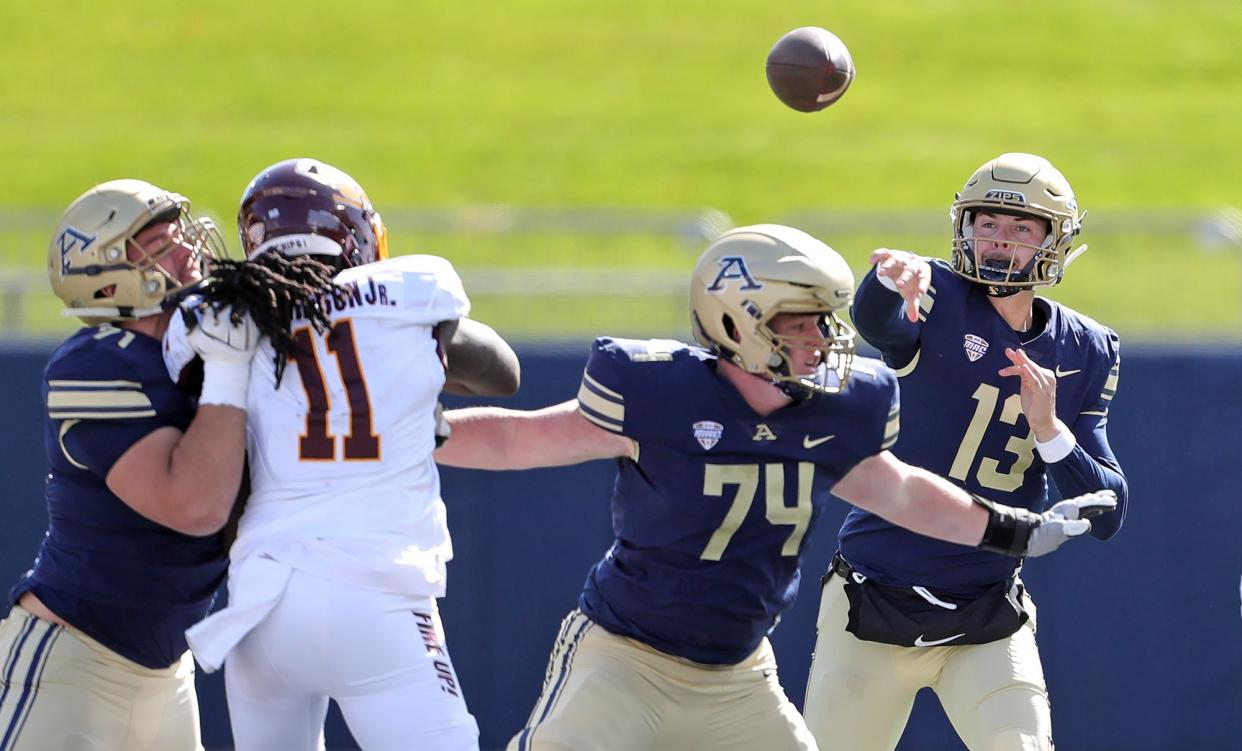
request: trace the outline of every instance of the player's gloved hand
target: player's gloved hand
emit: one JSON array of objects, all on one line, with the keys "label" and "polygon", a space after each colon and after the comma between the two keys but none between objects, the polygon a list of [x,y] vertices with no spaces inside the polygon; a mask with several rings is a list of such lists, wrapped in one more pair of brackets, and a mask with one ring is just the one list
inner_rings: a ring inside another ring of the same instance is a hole
[{"label": "player's gloved hand", "polygon": [[259,331],[248,314],[239,314],[227,306],[217,310],[199,298],[190,297],[179,304],[178,311],[186,330],[186,343],[204,362],[203,388],[198,403],[224,405],[245,409],[251,362],[260,341]]},{"label": "player's gloved hand", "polygon": [[444,444],[451,436],[451,426],[445,418],[442,404],[437,401],[434,414],[436,422],[435,431],[435,446],[438,448]]},{"label": "player's gloved hand", "polygon": [[1109,511],[1115,510],[1117,503],[1116,494],[1110,490],[1102,490],[1060,501],[1042,515],[1058,515],[1070,520],[1085,520],[1093,518]]},{"label": "player's gloved hand", "polygon": [[[162,349],[165,365],[171,379],[180,386],[189,370],[196,370],[188,367],[199,358],[189,343],[189,332],[185,321],[180,314],[175,314],[170,318],[168,326],[163,336]],[[196,324],[195,316],[190,316],[190,320]],[[197,393],[199,384],[195,384],[194,392]]]},{"label": "player's gloved hand", "polygon": [[1070,538],[1079,536],[1089,531],[1091,525],[1089,519],[1116,508],[1117,502],[1116,494],[1110,490],[1102,490],[1058,502],[1052,508],[1040,515],[1040,524],[1031,530],[1024,554],[1029,557],[1036,557],[1054,551]]},{"label": "player's gloved hand", "polygon": [[1091,525],[1088,519],[1116,508],[1116,494],[1110,490],[1101,490],[1061,501],[1045,512],[1037,515],[1027,510],[995,504],[978,497],[974,500],[989,509],[988,524],[979,548],[1017,557],[1037,557],[1054,551],[1071,538],[1080,536],[1089,531]]}]

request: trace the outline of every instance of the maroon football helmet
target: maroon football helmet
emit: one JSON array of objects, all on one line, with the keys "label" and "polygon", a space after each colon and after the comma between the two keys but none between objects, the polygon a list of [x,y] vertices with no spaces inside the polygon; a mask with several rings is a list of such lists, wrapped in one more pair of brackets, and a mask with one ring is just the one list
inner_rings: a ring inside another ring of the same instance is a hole
[{"label": "maroon football helmet", "polygon": [[247,257],[252,258],[271,250],[286,256],[313,255],[333,257],[319,259],[341,268],[360,265],[387,258],[387,233],[382,221],[361,186],[345,172],[315,159],[297,158],[279,162],[264,169],[251,181],[242,196],[238,216],[238,232]]}]

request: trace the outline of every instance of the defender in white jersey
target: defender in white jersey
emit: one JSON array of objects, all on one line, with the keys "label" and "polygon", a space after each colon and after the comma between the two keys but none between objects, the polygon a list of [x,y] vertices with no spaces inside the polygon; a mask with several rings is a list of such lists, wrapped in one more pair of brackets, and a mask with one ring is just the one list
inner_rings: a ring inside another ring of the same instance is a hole
[{"label": "defender in white jersey", "polygon": [[226,684],[236,749],[320,749],[328,699],[336,699],[356,740],[365,748],[477,749],[478,727],[467,710],[444,641],[435,601],[445,593],[446,565],[453,553],[432,452],[437,445],[438,395],[446,386],[459,393],[511,394],[517,387],[517,361],[510,348],[491,329],[465,318],[470,304],[449,261],[425,254],[386,259],[384,228],[361,187],[341,171],[309,158],[281,162],[261,172],[243,194],[238,226],[249,257],[314,255],[340,267],[333,292],[288,308],[288,352],[268,341],[253,362],[248,443],[252,490],[230,554],[229,606],[187,633],[196,657],[206,671],[227,663]]},{"label": "defender in white jersey", "polygon": [[430,255],[409,255],[346,269],[334,278],[342,293],[325,303],[331,324],[324,333],[315,333],[307,319],[293,319],[292,332],[301,347],[277,386],[272,364],[275,351],[265,342],[254,362],[248,406],[257,413],[248,433],[252,490],[230,555],[234,563],[283,545],[278,558],[303,571],[356,586],[435,597],[444,595],[445,562],[453,556],[432,452],[435,447],[435,406],[446,379],[435,331],[438,323],[460,319],[470,308],[459,279],[448,260]]}]

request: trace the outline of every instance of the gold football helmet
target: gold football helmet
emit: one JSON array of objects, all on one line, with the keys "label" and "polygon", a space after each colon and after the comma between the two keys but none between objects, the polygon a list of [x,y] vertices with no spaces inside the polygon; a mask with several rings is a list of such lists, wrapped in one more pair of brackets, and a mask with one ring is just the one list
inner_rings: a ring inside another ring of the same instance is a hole
[{"label": "gold football helmet", "polygon": [[[693,271],[690,294],[692,327],[697,341],[750,373],[766,376],[793,396],[801,396],[808,392],[835,393],[845,389],[853,356],[855,331],[836,314],[851,304],[855,278],[848,264],[830,247],[800,230],[780,225],[765,224],[736,228],[722,235],[705,250]],[[819,336],[810,340],[778,335],[769,326],[775,316],[783,314],[820,314]],[[787,350],[790,346],[819,350],[823,367],[815,376],[800,376],[793,370]]]},{"label": "gold football helmet", "polygon": [[[952,204],[950,216],[953,227],[952,265],[955,272],[965,278],[986,286],[992,296],[1004,296],[1038,286],[1052,286],[1060,282],[1067,268],[1088,246],[1083,245],[1071,250],[1074,237],[1079,233],[1085,212],[1080,212],[1072,189],[1065,177],[1046,158],[1024,153],[1006,153],[986,163],[973,173]],[[1048,235],[1040,248],[1026,244],[1036,252],[1026,267],[994,268],[980,262],[975,252],[972,222],[979,211],[1032,217],[1044,220],[1048,226]]]},{"label": "gold football helmet", "polygon": [[[193,260],[203,271],[207,258],[224,256],[224,240],[212,220],[191,216],[188,199],[140,180],[122,179],[98,184],[76,199],[64,212],[48,249],[48,272],[53,291],[66,304],[65,315],[76,315],[89,325],[125,319],[138,319],[161,312],[160,303],[170,294],[186,286],[158,264],[177,245],[171,242],[152,252],[135,242],[133,237],[156,221],[178,221],[183,242],[193,248]],[[131,251],[136,253],[138,260],[130,260]]]}]

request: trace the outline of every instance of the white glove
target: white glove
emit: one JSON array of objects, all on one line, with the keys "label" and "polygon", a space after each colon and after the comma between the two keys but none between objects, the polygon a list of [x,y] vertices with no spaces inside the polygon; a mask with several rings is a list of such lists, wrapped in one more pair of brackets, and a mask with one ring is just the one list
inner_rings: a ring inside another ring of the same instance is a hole
[{"label": "white glove", "polygon": [[1044,517],[1051,515],[1058,515],[1070,520],[1084,520],[1093,518],[1109,511],[1115,510],[1117,503],[1116,494],[1111,490],[1101,490],[1060,501],[1042,515]]},{"label": "white glove", "polygon": [[435,441],[435,446],[438,448],[444,444],[451,436],[452,431],[451,426],[445,418],[442,404],[437,402],[434,413],[436,424],[434,433]]},{"label": "white glove", "polygon": [[1116,508],[1117,502],[1115,493],[1110,490],[1101,490],[1061,501],[1038,517],[1039,523],[1030,532],[1025,551],[1027,557],[1037,557],[1054,551],[1071,538],[1081,536],[1091,529],[1091,524],[1088,519]]},{"label": "white glove", "polygon": [[[197,358],[197,354],[190,345],[188,339],[189,334],[185,320],[181,315],[172,315],[163,338],[163,354],[166,367],[172,381],[181,385],[183,372],[187,366]],[[195,318],[191,315],[190,320],[196,322]]]},{"label": "white glove", "polygon": [[187,331],[186,342],[204,362],[203,388],[199,400],[200,405],[210,404],[225,405],[245,409],[251,362],[259,344],[260,333],[247,313],[235,321],[232,309],[227,306],[217,311],[194,296],[179,304],[179,311]]}]

